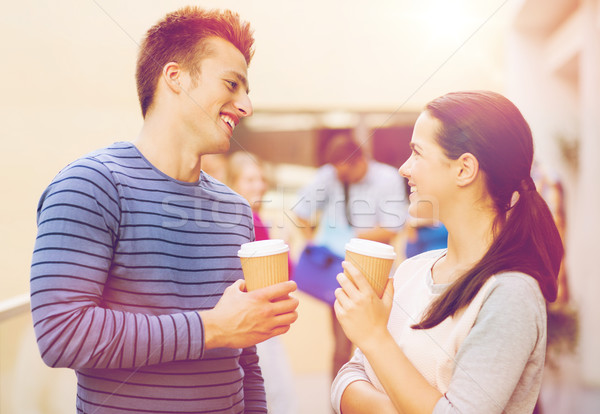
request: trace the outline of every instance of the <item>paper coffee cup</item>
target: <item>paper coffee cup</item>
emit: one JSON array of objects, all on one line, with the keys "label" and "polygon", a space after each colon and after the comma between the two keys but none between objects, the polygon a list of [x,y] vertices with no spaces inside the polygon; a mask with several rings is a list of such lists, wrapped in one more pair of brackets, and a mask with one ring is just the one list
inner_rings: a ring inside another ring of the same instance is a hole
[{"label": "paper coffee cup", "polygon": [[[387,244],[372,241],[363,239],[353,238],[345,246],[346,251],[345,260],[353,264],[367,279],[379,297],[381,298],[385,289],[396,254],[393,247]],[[352,277],[344,270],[345,275],[352,280]]]},{"label": "paper coffee cup", "polygon": [[255,290],[288,280],[288,257],[289,247],[285,244],[283,240],[273,239],[269,239],[242,244],[238,252],[241,262],[247,291]]}]

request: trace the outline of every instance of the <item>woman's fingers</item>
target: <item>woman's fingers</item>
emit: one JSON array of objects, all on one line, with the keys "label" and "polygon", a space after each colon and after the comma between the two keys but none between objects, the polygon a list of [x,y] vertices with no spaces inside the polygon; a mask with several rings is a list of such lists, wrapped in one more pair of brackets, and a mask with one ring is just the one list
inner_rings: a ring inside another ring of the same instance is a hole
[{"label": "woman's fingers", "polygon": [[343,261],[342,265],[346,271],[350,274],[353,283],[356,287],[358,291],[366,293],[375,293],[370,283],[364,275],[363,271],[353,263],[349,261]]},{"label": "woman's fingers", "polygon": [[345,291],[341,288],[337,288],[334,293],[337,300],[342,308],[344,308],[348,307],[351,303],[351,301]]},{"label": "woman's fingers", "polygon": [[339,273],[336,277],[336,278],[342,289],[344,293],[350,297],[354,296],[358,291],[357,287],[355,285],[352,280],[351,280],[343,273]]}]

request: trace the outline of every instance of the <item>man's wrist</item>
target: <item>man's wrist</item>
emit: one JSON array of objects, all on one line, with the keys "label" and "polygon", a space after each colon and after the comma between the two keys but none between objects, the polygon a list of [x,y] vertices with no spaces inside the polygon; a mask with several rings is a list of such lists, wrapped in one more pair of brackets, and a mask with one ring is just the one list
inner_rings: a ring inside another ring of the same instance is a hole
[{"label": "man's wrist", "polygon": [[222,331],[220,325],[215,318],[214,309],[199,312],[204,328],[204,349],[212,349],[226,346],[225,342],[226,336],[222,334]]}]

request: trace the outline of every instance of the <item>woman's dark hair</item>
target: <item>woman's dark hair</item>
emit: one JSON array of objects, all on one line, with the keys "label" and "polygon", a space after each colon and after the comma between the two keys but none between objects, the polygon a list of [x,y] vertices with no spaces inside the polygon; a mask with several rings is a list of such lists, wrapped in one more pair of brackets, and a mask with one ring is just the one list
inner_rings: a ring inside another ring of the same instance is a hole
[{"label": "woman's dark hair", "polygon": [[[414,329],[430,329],[469,304],[487,280],[495,274],[507,271],[520,271],[536,279],[546,300],[552,303],[557,297],[557,279],[563,255],[562,241],[548,206],[537,191],[530,175],[533,158],[533,141],[530,128],[517,107],[502,95],[488,91],[450,92],[430,102],[425,110],[442,124],[436,136],[437,142],[449,159],[458,159],[463,153],[470,153],[478,159],[480,171],[484,174],[488,191],[494,201],[498,214],[494,223],[494,239],[489,249],[479,262],[463,275],[432,303],[419,323],[414,325]],[[518,200],[513,203],[513,195],[518,191]]]}]

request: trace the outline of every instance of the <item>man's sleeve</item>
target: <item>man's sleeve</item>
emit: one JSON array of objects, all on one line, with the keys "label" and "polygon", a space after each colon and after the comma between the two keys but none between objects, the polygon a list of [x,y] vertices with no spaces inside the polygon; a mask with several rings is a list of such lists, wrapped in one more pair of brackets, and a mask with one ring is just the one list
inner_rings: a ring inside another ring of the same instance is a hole
[{"label": "man's sleeve", "polygon": [[90,368],[129,368],[172,361],[201,358],[203,353],[204,335],[202,322],[197,312],[191,312],[157,316],[112,310],[105,307],[103,301],[103,290],[118,240],[120,209],[118,190],[109,170],[95,159],[85,158],[71,165],[61,172],[43,194],[38,207],[38,231],[32,261],[30,282],[32,315],[38,344],[43,361],[51,367]]},{"label": "man's sleeve", "polygon": [[240,364],[244,371],[244,381],[243,379],[245,408],[244,412],[249,413],[267,413],[267,408],[266,395],[264,386],[264,382],[259,364],[259,359],[256,352],[256,346],[244,348],[240,357]]},{"label": "man's sleeve", "polygon": [[[537,284],[534,280],[529,281],[522,277],[512,276],[497,276],[499,284],[495,286],[484,303],[473,328],[463,343],[456,357],[456,366],[448,391],[439,401],[434,410],[434,414],[502,413],[513,393],[532,394],[531,398],[520,398],[527,407],[521,406],[517,412],[531,412],[535,403],[541,382],[544,361],[545,339],[545,304],[541,295],[532,284]],[[525,379],[527,383],[521,383],[521,389],[516,389],[518,384]]]}]

